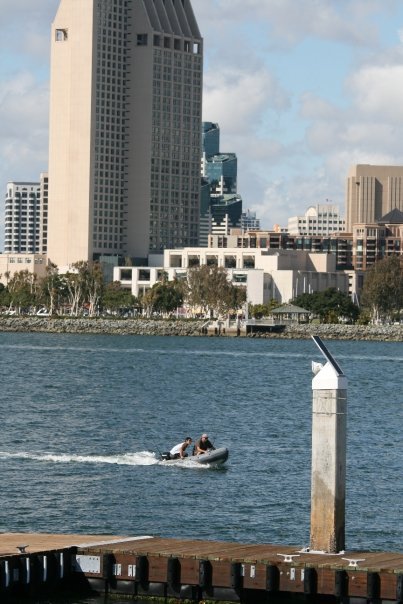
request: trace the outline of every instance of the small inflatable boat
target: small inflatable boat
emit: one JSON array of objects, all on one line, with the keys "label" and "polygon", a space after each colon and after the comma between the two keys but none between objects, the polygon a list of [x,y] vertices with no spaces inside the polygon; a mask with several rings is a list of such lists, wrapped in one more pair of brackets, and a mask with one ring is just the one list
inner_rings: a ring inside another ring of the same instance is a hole
[{"label": "small inflatable boat", "polygon": [[204,465],[208,464],[216,466],[224,464],[228,458],[229,452],[226,447],[220,447],[222,448],[210,449],[206,453],[198,455],[192,455],[182,458],[170,459],[169,453],[163,453],[161,456],[161,460],[166,464],[170,464],[175,465],[184,463],[193,462]]}]

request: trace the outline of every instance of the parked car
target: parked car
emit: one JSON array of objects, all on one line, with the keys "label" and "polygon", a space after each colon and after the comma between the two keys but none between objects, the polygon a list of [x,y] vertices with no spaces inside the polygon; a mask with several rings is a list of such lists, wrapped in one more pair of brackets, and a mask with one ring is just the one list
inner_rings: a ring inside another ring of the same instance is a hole
[{"label": "parked car", "polygon": [[36,314],[38,316],[50,316],[50,315],[49,311],[45,308],[42,308],[38,310]]}]

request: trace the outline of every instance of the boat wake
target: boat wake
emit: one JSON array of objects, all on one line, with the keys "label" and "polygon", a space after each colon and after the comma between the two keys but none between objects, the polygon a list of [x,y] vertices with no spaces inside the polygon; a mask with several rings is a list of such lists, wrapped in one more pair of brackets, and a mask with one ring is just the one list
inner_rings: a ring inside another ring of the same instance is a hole
[{"label": "boat wake", "polygon": [[[164,461],[159,460],[158,463],[160,465],[169,468],[194,469],[201,470],[218,468],[218,466],[213,464],[201,464],[197,462],[190,459],[183,460],[179,459],[177,460],[170,460],[168,464]],[[222,465],[221,468],[222,470]]]},{"label": "boat wake", "polygon": [[68,454],[59,454],[48,452],[12,452],[0,451],[0,460],[8,460],[13,459],[30,460],[39,462],[64,464],[71,463],[94,464],[106,464],[136,466],[153,466],[157,465],[167,467],[195,469],[202,470],[215,468],[215,464],[200,464],[191,460],[177,460],[179,462],[171,461],[169,465],[162,461],[156,453],[148,451],[143,451],[130,453],[111,455],[90,455]]},{"label": "boat wake", "polygon": [[44,452],[45,453],[22,452],[8,452],[0,451],[0,459],[21,459],[32,460],[40,462],[67,463],[107,464],[124,465],[139,466],[156,465],[160,463],[155,453],[147,451],[112,455],[89,455],[67,454],[59,454]]}]

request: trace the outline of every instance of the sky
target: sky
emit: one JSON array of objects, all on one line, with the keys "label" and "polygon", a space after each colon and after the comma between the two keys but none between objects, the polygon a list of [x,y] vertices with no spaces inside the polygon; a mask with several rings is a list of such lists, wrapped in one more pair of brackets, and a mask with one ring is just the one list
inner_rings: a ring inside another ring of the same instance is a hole
[{"label": "sky", "polygon": [[[219,123],[221,135],[220,151],[238,154],[238,193],[243,197],[243,207],[256,212],[263,228],[272,228],[275,223],[286,227],[289,216],[302,215],[309,206],[328,202],[338,205],[344,214],[346,177],[351,166],[358,163],[403,165],[403,3],[399,0],[191,0],[204,42],[204,75],[203,120]],[[48,156],[49,62],[50,27],[60,0],[0,0],[0,185],[5,195],[7,181],[38,181],[40,172],[47,170]],[[0,230],[4,221],[2,204],[0,210]]]}]

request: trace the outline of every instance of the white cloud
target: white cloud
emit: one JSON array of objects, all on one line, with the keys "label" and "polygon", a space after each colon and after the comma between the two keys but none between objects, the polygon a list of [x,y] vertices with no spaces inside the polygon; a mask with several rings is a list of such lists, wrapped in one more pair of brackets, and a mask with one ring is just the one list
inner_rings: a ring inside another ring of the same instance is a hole
[{"label": "white cloud", "polygon": [[265,28],[268,35],[267,43],[271,46],[282,47],[294,46],[307,36],[312,35],[323,39],[337,41],[366,47],[378,43],[377,31],[372,18],[379,13],[394,10],[398,0],[319,0],[304,0],[303,2],[294,0],[193,0],[194,10],[200,21],[200,27],[204,36],[211,26],[212,17],[216,23],[225,23],[230,31],[235,23],[254,23],[261,28]]},{"label": "white cloud", "polygon": [[2,83],[0,102],[1,143],[0,148],[0,180],[3,190],[8,180],[27,180],[38,181],[40,172],[47,170],[48,126],[48,84],[38,84],[30,73],[19,73],[14,78]]},{"label": "white cloud", "polygon": [[203,105],[203,112],[205,121],[218,121],[223,132],[225,131],[227,135],[232,133],[245,134],[258,131],[266,111],[271,108],[276,111],[285,110],[289,105],[289,100],[286,94],[268,71],[262,68],[258,71],[251,73],[247,70],[242,71],[234,67],[230,69],[209,72],[205,78]]},{"label": "white cloud", "polygon": [[328,101],[318,97],[311,93],[307,92],[302,95],[300,101],[300,116],[305,119],[312,120],[324,119],[331,120],[338,116],[339,110],[336,106]]},{"label": "white cloud", "polygon": [[[0,40],[0,49],[2,54],[22,58],[29,64],[39,64],[43,62],[47,66],[49,59],[50,37],[51,23],[56,13],[58,0],[0,0],[0,27],[2,34]],[[4,62],[0,67],[0,73],[6,69]]]},{"label": "white cloud", "polygon": [[403,64],[399,65],[393,65],[375,66],[369,65],[365,66],[350,79],[350,85],[357,108],[361,112],[368,116],[372,116],[378,119],[383,119],[387,118],[388,121],[403,120],[403,88],[401,84],[403,80]]}]

